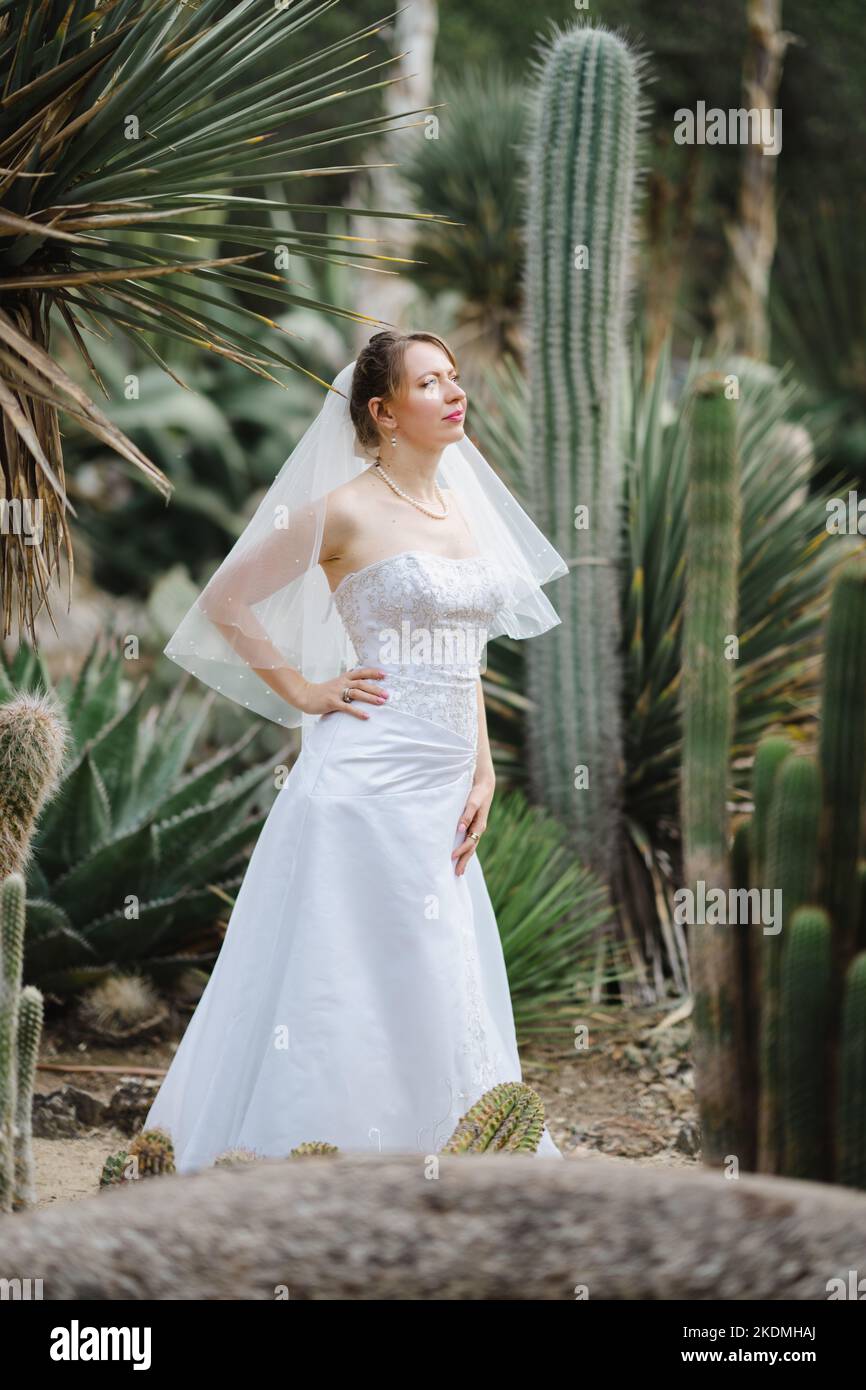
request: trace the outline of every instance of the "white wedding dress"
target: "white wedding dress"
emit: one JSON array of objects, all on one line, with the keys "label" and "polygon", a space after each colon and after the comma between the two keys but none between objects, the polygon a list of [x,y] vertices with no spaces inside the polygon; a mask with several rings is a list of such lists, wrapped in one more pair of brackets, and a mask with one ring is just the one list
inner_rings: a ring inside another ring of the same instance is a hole
[{"label": "white wedding dress", "polygon": [[[522,1079],[505,965],[497,925],[477,854],[458,877],[451,854],[465,835],[456,828],[472,784],[476,757],[478,660],[471,638],[489,622],[500,601],[498,565],[487,557],[450,558],[413,550],[386,557],[344,577],[332,597],[361,665],[378,666],[390,698],[381,706],[363,702],[367,721],[336,710],[321,717],[306,734],[300,754],[271,808],[240,887],[216,964],[145,1122],[172,1135],[178,1172],[201,1169],[231,1147],[247,1148],[265,1156],[283,1156],[303,1141],[326,1140],[347,1151],[431,1153],[440,1150],[472,1103],[498,1082]],[[382,662],[383,633],[405,633],[407,621],[412,631],[466,634],[466,646],[423,650],[394,649],[400,660]],[[537,1156],[563,1157],[545,1126]]]}]

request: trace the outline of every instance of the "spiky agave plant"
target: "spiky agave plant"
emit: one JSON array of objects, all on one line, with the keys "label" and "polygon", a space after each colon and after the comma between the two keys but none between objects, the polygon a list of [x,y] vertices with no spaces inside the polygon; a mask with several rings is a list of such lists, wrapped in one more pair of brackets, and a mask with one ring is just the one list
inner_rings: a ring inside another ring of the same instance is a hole
[{"label": "spiky agave plant", "polygon": [[[63,998],[133,966],[159,983],[167,983],[190,967],[212,963],[216,952],[213,932],[221,901],[230,900],[242,879],[246,856],[264,822],[274,774],[274,756],[239,773],[240,754],[257,732],[251,728],[235,744],[188,771],[188,765],[208,716],[211,700],[203,700],[192,719],[178,720],[176,713],[184,682],[179,682],[164,706],[151,702],[153,688],[144,680],[132,691],[123,679],[124,658],[100,651],[96,643],[74,682],[65,676],[55,687],[69,733],[69,755],[32,833],[32,854],[26,863],[28,896],[24,978]],[[32,828],[26,815],[6,815],[6,807],[27,803],[18,786],[28,780],[31,749],[39,753],[40,724],[33,720],[28,689],[50,683],[43,666],[29,648],[22,646],[8,667],[0,660],[0,753],[5,761],[0,808],[11,838]],[[20,857],[10,841],[10,862]],[[16,738],[19,716],[23,735]]]},{"label": "spiky agave plant", "polygon": [[[18,517],[0,560],[4,636],[9,632],[15,591],[19,626],[33,634],[33,622],[64,548],[73,575],[60,428],[63,412],[142,471],[167,497],[171,482],[107,416],[59,363],[52,339],[55,313],[101,390],[84,336],[114,331],[171,371],[148,335],[221,355],[276,383],[275,368],[303,370],[287,353],[268,307],[277,302],[373,321],[300,293],[277,257],[299,249],[326,259],[338,257],[343,239],[274,228],[261,213],[311,207],[307,204],[249,197],[237,192],[263,183],[345,172],[355,166],[303,168],[308,150],[396,128],[393,116],[343,122],[309,133],[309,113],[389,84],[359,46],[382,26],[373,23],[311,55],[297,36],[327,8],[306,0],[287,6],[267,0],[201,0],[193,6],[180,0],[7,1],[0,6],[0,388],[4,439],[0,485]],[[248,251],[233,256],[210,256],[202,240],[225,235],[226,213],[238,213],[229,236]],[[354,251],[353,265],[392,259],[373,252]],[[158,249],[147,243],[154,228],[162,235]]]}]

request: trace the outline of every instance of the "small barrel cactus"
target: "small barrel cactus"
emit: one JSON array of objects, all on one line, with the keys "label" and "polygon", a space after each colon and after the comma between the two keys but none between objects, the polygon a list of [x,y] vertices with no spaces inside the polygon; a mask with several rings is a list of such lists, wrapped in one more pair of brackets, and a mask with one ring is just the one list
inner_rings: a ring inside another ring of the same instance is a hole
[{"label": "small barrel cactus", "polygon": [[505,1082],[497,1085],[483,1095],[460,1120],[451,1137],[439,1152],[447,1154],[458,1154],[500,1151],[536,1153],[544,1127],[544,1107],[540,1096],[524,1082]]},{"label": "small barrel cactus", "polygon": [[124,1149],[108,1157],[105,1162],[100,1179],[100,1189],[107,1188],[128,1180],[131,1169],[131,1164],[128,1152]]},{"label": "small barrel cactus", "polygon": [[237,1147],[222,1152],[214,1161],[214,1167],[229,1167],[240,1163],[260,1161],[263,1155],[249,1148]]},{"label": "small barrel cactus", "polygon": [[175,1172],[174,1150],[172,1141],[168,1134],[159,1129],[143,1131],[134,1138],[128,1148],[129,1158],[135,1160],[139,1177],[154,1176]]}]

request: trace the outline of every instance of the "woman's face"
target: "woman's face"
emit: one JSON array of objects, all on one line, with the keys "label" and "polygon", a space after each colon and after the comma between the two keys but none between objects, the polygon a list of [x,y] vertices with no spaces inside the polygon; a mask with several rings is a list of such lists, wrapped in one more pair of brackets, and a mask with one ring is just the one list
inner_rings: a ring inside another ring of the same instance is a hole
[{"label": "woman's face", "polygon": [[[409,343],[404,356],[402,390],[396,398],[380,407],[379,422],[385,427],[387,443],[390,447],[390,433],[396,432],[398,439],[421,449],[443,448],[462,437],[467,401],[466,394],[459,384],[459,374],[446,353],[437,345],[422,340]],[[383,458],[387,461],[386,445],[382,445]]]}]

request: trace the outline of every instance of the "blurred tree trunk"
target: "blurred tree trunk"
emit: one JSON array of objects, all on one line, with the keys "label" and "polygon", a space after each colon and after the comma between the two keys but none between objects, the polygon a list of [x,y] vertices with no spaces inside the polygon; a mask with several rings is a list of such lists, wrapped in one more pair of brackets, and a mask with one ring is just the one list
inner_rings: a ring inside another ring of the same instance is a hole
[{"label": "blurred tree trunk", "polygon": [[[396,16],[393,34],[393,51],[401,57],[383,74],[400,79],[383,92],[383,109],[388,114],[417,110],[431,101],[435,45],[438,28],[438,0],[415,0]],[[354,276],[355,309],[388,324],[408,327],[402,320],[407,303],[415,292],[402,267],[397,266],[398,275],[371,273]],[[385,167],[359,173],[352,180],[348,206],[392,210],[413,210],[412,194],[395,168]],[[351,218],[350,232],[355,236],[387,238],[387,254],[408,257],[415,233],[415,224],[410,221],[373,219],[360,216]],[[425,134],[418,128],[410,133],[400,131],[388,138],[377,138],[375,162],[399,161],[400,144],[410,138],[423,139]],[[355,346],[359,349],[368,340],[373,325],[357,325]],[[421,122],[425,118],[420,114],[410,119]]]},{"label": "blurred tree trunk", "polygon": [[683,177],[676,184],[659,170],[651,170],[647,180],[647,221],[644,319],[645,323],[644,378],[647,383],[652,380],[664,343],[673,327],[682,278],[687,261],[687,251],[694,227],[698,177],[701,155],[699,147],[693,146],[688,149]]},{"label": "blurred tree trunk", "polygon": [[[750,141],[744,147],[736,221],[726,229],[731,253],[730,267],[726,281],[713,304],[716,343],[719,349],[765,360],[770,342],[767,303],[770,274],[776,248],[775,176],[777,155],[765,154],[763,143]],[[747,0],[748,37],[743,70],[743,103],[746,108],[773,113],[776,108],[785,50],[794,37],[781,29],[782,0]]]}]

